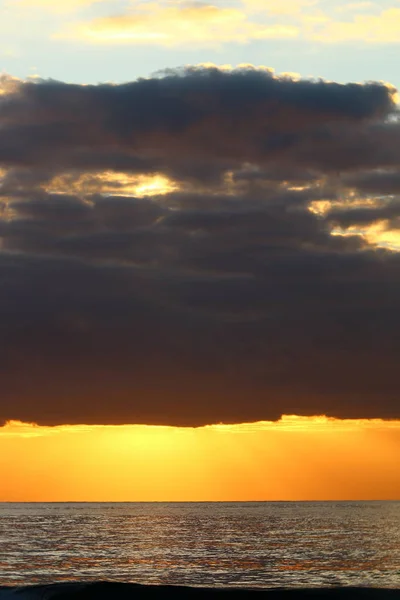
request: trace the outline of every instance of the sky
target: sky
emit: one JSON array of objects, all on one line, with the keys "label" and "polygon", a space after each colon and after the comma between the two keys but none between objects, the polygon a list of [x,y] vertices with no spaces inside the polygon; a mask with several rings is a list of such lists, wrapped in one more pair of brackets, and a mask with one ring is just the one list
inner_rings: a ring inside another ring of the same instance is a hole
[{"label": "sky", "polygon": [[400,339],[400,157],[399,81],[400,1],[346,3],[335,0],[220,0],[213,3],[170,0],[155,2],[84,0],[0,0],[0,332],[0,448],[5,476],[0,485],[0,500],[224,500],[400,498],[396,469],[400,455],[400,404],[398,378]]},{"label": "sky", "polygon": [[73,426],[41,427],[14,422],[8,423],[0,437],[0,465],[2,476],[0,501],[87,501],[91,502],[108,501],[273,501],[389,499],[399,498],[398,451],[400,440],[400,423],[377,420],[341,420],[287,416],[276,422],[230,425],[215,425],[198,428],[182,428],[132,425],[118,426]]}]

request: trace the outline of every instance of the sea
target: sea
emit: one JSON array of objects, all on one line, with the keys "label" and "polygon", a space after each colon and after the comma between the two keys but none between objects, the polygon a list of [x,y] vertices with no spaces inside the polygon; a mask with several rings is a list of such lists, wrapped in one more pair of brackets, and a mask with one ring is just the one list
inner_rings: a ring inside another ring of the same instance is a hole
[{"label": "sea", "polygon": [[0,586],[40,584],[71,581],[107,581],[221,587],[268,588],[288,588],[350,586],[400,588],[400,502],[272,502],[130,503],[0,503]]}]

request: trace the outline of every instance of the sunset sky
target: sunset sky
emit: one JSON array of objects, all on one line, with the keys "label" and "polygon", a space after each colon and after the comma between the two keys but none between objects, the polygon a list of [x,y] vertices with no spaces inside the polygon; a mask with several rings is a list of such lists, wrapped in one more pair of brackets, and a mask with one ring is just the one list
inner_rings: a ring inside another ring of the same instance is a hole
[{"label": "sunset sky", "polygon": [[400,123],[399,112],[400,0],[346,3],[333,0],[216,0],[212,2],[110,0],[0,0],[0,426],[0,501],[39,500],[209,500],[400,499]]}]

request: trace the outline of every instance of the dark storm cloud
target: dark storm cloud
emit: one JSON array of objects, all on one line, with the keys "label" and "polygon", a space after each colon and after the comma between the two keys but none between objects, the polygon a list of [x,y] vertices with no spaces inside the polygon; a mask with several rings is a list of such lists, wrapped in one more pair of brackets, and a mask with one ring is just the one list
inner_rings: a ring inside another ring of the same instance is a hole
[{"label": "dark storm cloud", "polygon": [[342,210],[332,210],[329,216],[330,221],[344,229],[354,226],[367,226],[379,221],[389,221],[388,226],[400,216],[400,200],[396,198],[396,200],[388,202],[382,205],[377,205],[373,207],[353,208]]},{"label": "dark storm cloud", "polygon": [[[274,78],[269,72],[247,69],[231,72],[202,68],[168,73],[163,77],[120,85],[79,86],[55,82],[23,83],[0,101],[0,167],[4,169],[0,193],[0,333],[0,418],[49,423],[155,423],[184,425],[276,419],[283,413],[324,414],[341,417],[400,417],[397,391],[400,350],[400,254],[369,246],[359,235],[332,236],[335,227],[367,226],[377,221],[398,222],[398,203],[395,196],[400,136],[389,89],[380,84],[348,85]],[[123,180],[110,177],[113,170],[131,174],[157,173],[176,178],[176,191],[144,198],[133,197]],[[334,201],[326,212],[311,212],[311,203]],[[359,207],[371,192],[376,200],[369,209]],[[391,165],[390,171],[380,171],[382,164]]]},{"label": "dark storm cloud", "polygon": [[87,86],[67,84],[55,81],[25,82],[1,102],[0,160],[8,165],[41,166],[48,168],[110,168],[138,172],[166,170],[179,176],[206,179],[209,175],[250,160],[262,161],[303,146],[311,135],[311,145],[320,141],[323,145],[331,134],[331,123],[342,123],[346,129],[384,117],[394,109],[390,90],[382,84],[373,83],[344,85],[320,81],[294,81],[288,78],[276,78],[270,72],[251,69],[223,72],[215,68],[194,68],[167,73],[163,78],[144,79],[122,85]]},{"label": "dark storm cloud", "polygon": [[343,182],[347,185],[365,193],[386,195],[399,194],[400,192],[400,172],[396,170],[385,169],[387,170],[369,171],[354,174],[343,179]]}]

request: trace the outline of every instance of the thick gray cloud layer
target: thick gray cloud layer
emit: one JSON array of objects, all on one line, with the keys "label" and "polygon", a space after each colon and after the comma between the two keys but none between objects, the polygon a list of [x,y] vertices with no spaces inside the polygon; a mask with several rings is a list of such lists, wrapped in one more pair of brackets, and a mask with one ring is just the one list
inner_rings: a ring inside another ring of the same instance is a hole
[{"label": "thick gray cloud layer", "polygon": [[[342,85],[320,81],[297,81],[250,69],[227,72],[203,68],[167,73],[162,77],[120,85],[79,86],[50,81],[20,83],[0,100],[0,164],[4,170],[0,193],[0,326],[2,334],[0,420],[15,419],[45,423],[157,423],[185,425],[275,419],[284,413],[325,414],[341,417],[400,417],[397,377],[400,346],[400,254],[368,244],[357,231],[379,221],[395,229],[399,218],[399,127],[390,89],[378,83]],[[163,195],[141,198],[129,194],[122,178],[152,173],[175,179],[175,189]],[[309,210],[320,201],[330,204],[327,212]],[[332,235],[338,227],[354,235]]]}]

